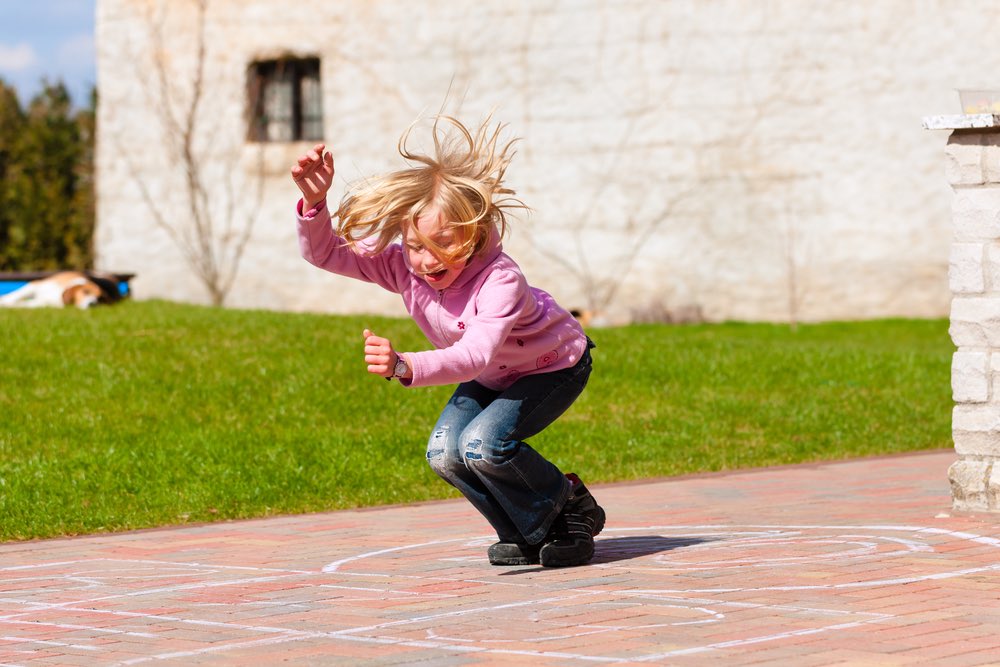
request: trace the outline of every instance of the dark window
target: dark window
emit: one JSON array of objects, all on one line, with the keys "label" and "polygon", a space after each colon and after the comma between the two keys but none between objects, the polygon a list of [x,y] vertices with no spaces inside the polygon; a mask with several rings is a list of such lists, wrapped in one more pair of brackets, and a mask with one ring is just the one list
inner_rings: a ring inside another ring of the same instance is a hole
[{"label": "dark window", "polygon": [[323,139],[320,75],[320,61],[316,58],[301,59],[285,59],[255,62],[249,67],[248,78],[249,106],[250,111],[249,136],[250,141],[271,142],[309,141]]}]

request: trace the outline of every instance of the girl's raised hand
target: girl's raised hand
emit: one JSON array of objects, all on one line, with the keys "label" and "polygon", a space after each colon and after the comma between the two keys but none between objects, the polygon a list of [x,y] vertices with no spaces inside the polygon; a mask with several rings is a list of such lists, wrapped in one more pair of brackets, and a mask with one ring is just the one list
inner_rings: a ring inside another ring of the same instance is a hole
[{"label": "girl's raised hand", "polygon": [[397,360],[397,355],[388,339],[374,335],[370,330],[364,329],[363,335],[365,339],[365,360],[368,372],[383,377],[391,377]]},{"label": "girl's raised hand", "polygon": [[316,144],[314,148],[298,158],[297,164],[291,167],[291,176],[302,193],[305,204],[304,211],[313,208],[325,199],[328,191],[332,185],[334,174],[334,164],[332,154],[326,151],[324,144]]}]

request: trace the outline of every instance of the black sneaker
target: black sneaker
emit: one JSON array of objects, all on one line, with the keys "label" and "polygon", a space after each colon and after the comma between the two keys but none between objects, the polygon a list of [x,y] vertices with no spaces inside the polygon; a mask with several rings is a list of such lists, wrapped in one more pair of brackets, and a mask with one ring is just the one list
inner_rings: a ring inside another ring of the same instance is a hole
[{"label": "black sneaker", "polygon": [[571,495],[562,510],[553,523],[540,551],[540,564],[545,567],[563,567],[581,565],[590,561],[594,552],[594,536],[604,528],[605,513],[576,475],[567,475],[573,485]]},{"label": "black sneaker", "polygon": [[488,556],[491,564],[497,566],[521,566],[538,564],[540,560],[539,552],[542,544],[533,545],[522,543],[500,541],[490,546],[488,550]]},{"label": "black sneaker", "polygon": [[[488,552],[490,563],[497,566],[522,566],[539,564],[542,544],[532,545],[521,543],[500,541],[490,546]],[[565,475],[572,484],[571,500],[576,501],[578,510],[587,515],[593,526],[591,536],[595,536],[601,532],[605,524],[606,515],[582,481],[575,473],[569,473]],[[551,528],[546,540],[553,536]],[[554,524],[559,522],[561,518],[557,518]],[[587,556],[587,561],[593,556]]]},{"label": "black sneaker", "polygon": [[572,497],[579,501],[580,510],[591,517],[594,525],[592,536],[597,536],[603,529],[605,525],[606,515],[605,511],[599,506],[582,481],[575,473],[567,473],[566,476],[570,481],[572,485]]}]

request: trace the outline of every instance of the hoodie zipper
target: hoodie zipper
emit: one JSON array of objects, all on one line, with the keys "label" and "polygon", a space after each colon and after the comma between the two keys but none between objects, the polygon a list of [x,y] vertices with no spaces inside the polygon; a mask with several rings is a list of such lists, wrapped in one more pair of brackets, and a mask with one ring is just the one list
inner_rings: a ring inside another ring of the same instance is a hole
[{"label": "hoodie zipper", "polygon": [[447,345],[451,342],[443,328],[442,321],[443,302],[445,290],[438,290],[437,293],[438,310],[437,315],[437,324],[438,332],[442,339]]}]

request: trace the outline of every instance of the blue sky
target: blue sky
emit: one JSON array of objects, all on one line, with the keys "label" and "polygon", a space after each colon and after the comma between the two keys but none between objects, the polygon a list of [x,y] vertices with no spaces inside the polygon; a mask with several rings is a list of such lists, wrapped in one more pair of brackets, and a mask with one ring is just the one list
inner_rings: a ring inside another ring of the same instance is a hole
[{"label": "blue sky", "polygon": [[91,86],[95,83],[94,22],[95,0],[0,0],[0,79],[17,89],[22,106],[40,90],[42,79],[46,78],[50,81],[62,80],[66,85],[76,106],[85,106]]}]

